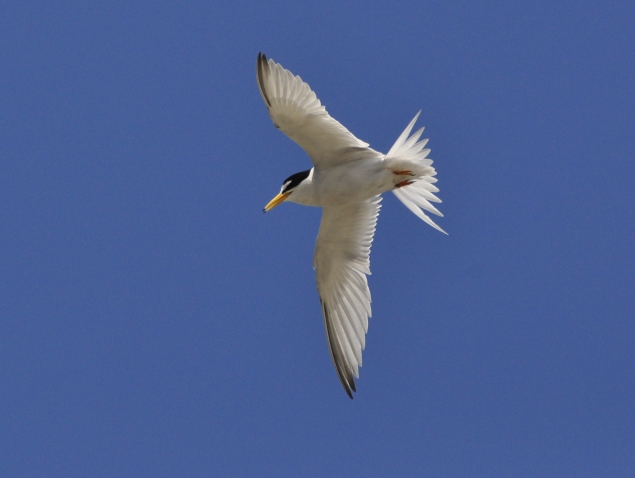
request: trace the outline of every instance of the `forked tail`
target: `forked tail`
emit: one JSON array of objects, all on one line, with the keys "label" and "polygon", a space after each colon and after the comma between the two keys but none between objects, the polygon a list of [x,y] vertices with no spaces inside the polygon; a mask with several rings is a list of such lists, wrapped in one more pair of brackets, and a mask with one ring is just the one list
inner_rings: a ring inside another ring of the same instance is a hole
[{"label": "forked tail", "polygon": [[411,180],[397,185],[393,192],[398,199],[409,209],[426,223],[445,234],[448,234],[431,220],[422,210],[423,209],[442,217],[442,213],[433,206],[430,201],[439,203],[442,201],[434,195],[439,189],[433,184],[437,182],[435,169],[431,166],[433,161],[427,157],[431,149],[423,149],[429,139],[418,141],[424,129],[423,127],[410,136],[413,127],[421,112],[420,110],[386,155],[387,166],[395,172],[407,171],[412,172],[413,176]]}]

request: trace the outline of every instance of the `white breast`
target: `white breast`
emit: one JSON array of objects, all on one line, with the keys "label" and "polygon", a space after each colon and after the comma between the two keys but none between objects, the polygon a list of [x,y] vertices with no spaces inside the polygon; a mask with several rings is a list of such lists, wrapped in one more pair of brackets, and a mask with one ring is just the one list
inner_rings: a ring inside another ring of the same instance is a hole
[{"label": "white breast", "polygon": [[313,177],[313,187],[315,191],[315,205],[322,206],[338,205],[367,200],[377,195],[392,189],[392,176],[380,159],[367,159],[344,164],[324,170],[316,170]]}]

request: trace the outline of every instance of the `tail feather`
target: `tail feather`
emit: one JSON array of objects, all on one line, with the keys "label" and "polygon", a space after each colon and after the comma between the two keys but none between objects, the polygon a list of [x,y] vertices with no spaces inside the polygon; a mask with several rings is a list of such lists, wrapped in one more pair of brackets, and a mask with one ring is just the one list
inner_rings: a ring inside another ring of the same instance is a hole
[{"label": "tail feather", "polygon": [[434,207],[430,202],[431,201],[439,203],[441,202],[437,197],[430,193],[424,190],[415,188],[416,183],[414,183],[412,188],[402,188],[402,196],[414,203],[418,206],[429,211],[430,212],[435,214],[438,216],[443,217],[443,214]]},{"label": "tail feather", "polygon": [[402,133],[392,147],[388,153],[386,157],[391,157],[395,155],[397,151],[401,149],[409,135],[421,112],[421,109],[413,119],[408,126]]},{"label": "tail feather", "polygon": [[448,234],[437,225],[424,213],[422,209],[442,217],[442,213],[432,205],[429,201],[440,203],[440,199],[433,194],[440,190],[432,184],[437,182],[435,169],[431,166],[433,161],[427,157],[430,151],[424,148],[429,139],[419,140],[424,128],[420,129],[410,136],[413,127],[421,112],[419,112],[399,137],[386,156],[386,161],[399,165],[398,169],[407,169],[420,173],[412,184],[392,190],[396,197],[409,209],[426,223],[443,233]]}]

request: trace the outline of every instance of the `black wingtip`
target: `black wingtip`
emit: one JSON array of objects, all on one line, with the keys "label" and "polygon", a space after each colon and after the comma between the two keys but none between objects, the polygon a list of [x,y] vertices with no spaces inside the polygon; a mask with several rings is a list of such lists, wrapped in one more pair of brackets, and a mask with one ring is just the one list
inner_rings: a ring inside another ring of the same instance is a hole
[{"label": "black wingtip", "polygon": [[320,297],[321,306],[322,306],[328,344],[332,359],[339,379],[343,387],[349,398],[353,399],[353,395],[352,392],[356,392],[356,389],[353,375],[345,371],[343,367],[343,362],[342,353],[337,344],[331,327],[328,309],[326,305]]},{"label": "black wingtip", "polygon": [[268,97],[265,87],[265,79],[268,72],[269,67],[267,57],[260,51],[257,58],[256,73],[257,71],[257,79],[260,91],[267,106],[267,107],[271,107],[271,103]]}]

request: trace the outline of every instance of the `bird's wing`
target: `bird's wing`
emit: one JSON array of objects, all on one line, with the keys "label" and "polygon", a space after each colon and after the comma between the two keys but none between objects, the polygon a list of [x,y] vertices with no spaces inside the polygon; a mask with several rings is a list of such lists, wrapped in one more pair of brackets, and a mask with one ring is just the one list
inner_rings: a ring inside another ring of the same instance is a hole
[{"label": "bird's wing", "polygon": [[362,365],[362,351],[365,346],[365,335],[368,329],[368,319],[371,315],[371,298],[367,283],[366,275],[370,274],[370,250],[380,208],[381,197],[377,196],[366,201],[348,205],[324,207],[319,233],[317,239],[314,260],[318,290],[321,302],[328,343],[332,358],[340,380],[347,394],[352,398],[352,391],[356,391],[354,377],[358,377],[358,367]]},{"label": "bird's wing", "polygon": [[267,106],[274,125],[305,150],[317,168],[325,168],[350,159],[355,159],[369,152],[375,153],[368,144],[358,139],[340,123],[330,116],[308,84],[277,63],[260,53],[257,59],[257,78],[260,91]]}]

